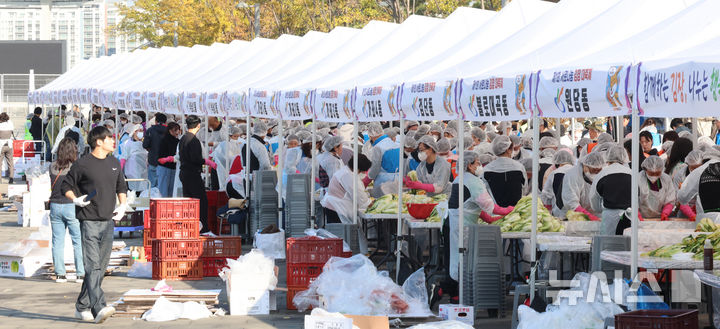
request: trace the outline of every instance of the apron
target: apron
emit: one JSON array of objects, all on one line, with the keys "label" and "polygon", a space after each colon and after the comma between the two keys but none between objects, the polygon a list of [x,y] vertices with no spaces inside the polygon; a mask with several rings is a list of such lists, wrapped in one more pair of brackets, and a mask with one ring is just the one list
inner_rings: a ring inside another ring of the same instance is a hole
[{"label": "apron", "polygon": [[624,209],[603,209],[601,216],[601,235],[615,235],[617,226],[620,221],[621,217],[625,211]]}]

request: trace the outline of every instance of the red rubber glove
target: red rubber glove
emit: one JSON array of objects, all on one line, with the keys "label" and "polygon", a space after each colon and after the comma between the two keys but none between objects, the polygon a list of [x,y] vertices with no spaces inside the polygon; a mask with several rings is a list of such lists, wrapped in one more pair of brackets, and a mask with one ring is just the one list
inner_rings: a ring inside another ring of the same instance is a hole
[{"label": "red rubber glove", "polygon": [[209,166],[213,169],[217,169],[217,164],[211,160],[209,159],[205,159],[205,165]]},{"label": "red rubber glove", "polygon": [[429,193],[431,193],[435,192],[435,189],[433,184],[427,184],[416,181],[410,181],[406,186],[412,189],[420,189],[425,191]]},{"label": "red rubber glove", "polygon": [[500,205],[495,204],[494,206],[493,213],[499,215],[504,216],[508,214],[514,210],[514,208],[513,206],[503,207],[498,206]]},{"label": "red rubber glove", "polygon": [[169,162],[174,162],[174,156],[167,156],[169,157],[160,158],[158,159],[158,163],[163,164],[165,164]]},{"label": "red rubber glove", "polygon": [[364,177],[366,178],[363,178],[362,182],[366,188],[369,184],[370,184],[372,180],[367,176]]},{"label": "red rubber glove", "polygon": [[552,205],[544,205],[547,210],[551,212],[552,212]]},{"label": "red rubber glove", "polygon": [[409,186],[413,182],[408,176],[404,176],[406,177],[403,177],[403,183],[404,185]]},{"label": "red rubber glove", "polygon": [[581,206],[578,206],[574,211],[582,213],[588,216],[591,221],[598,221],[601,219],[599,218],[588,211]]},{"label": "red rubber glove", "polygon": [[121,168],[122,169],[123,169],[126,162],[126,159],[122,159],[120,160]]},{"label": "red rubber glove", "polygon": [[501,219],[504,216],[493,216],[483,211],[482,210],[479,217],[484,221],[489,224]]},{"label": "red rubber glove", "polygon": [[692,221],[695,221],[696,217],[696,214],[694,210],[688,205],[680,205],[679,208],[680,212],[681,212],[686,216]]},{"label": "red rubber glove", "polygon": [[669,219],[669,215],[671,214],[674,207],[672,204],[666,204],[663,208],[661,214],[661,219],[662,221],[666,221]]}]

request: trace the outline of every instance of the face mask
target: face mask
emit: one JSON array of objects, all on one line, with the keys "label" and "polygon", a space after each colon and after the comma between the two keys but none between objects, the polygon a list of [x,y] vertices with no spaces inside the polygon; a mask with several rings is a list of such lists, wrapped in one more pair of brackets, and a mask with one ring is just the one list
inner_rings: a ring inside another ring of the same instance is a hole
[{"label": "face mask", "polygon": [[144,133],[142,132],[140,132],[136,134],[138,139],[142,140],[144,136]]},{"label": "face mask", "polygon": [[660,177],[661,176],[647,176],[648,180],[652,183],[653,183],[657,182]]},{"label": "face mask", "polygon": [[475,170],[474,174],[478,177],[482,177],[483,173],[483,167],[479,165],[478,165]]},{"label": "face mask", "polygon": [[513,150],[512,153],[512,157],[515,157],[519,154],[520,150]]},{"label": "face mask", "polygon": [[588,183],[592,183],[594,180],[597,174],[589,173],[584,173],[585,179]]},{"label": "face mask", "polygon": [[427,154],[424,152],[420,153],[418,153],[418,157],[421,162],[426,161],[427,159]]},{"label": "face mask", "polygon": [[359,178],[361,181],[365,179],[367,175],[366,173],[360,173],[359,176]]}]

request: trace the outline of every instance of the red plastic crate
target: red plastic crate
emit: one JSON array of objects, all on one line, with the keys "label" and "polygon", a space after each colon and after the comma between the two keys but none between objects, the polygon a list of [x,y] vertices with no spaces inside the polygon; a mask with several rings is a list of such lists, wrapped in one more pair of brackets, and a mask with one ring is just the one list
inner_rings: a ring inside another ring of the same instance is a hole
[{"label": "red plastic crate", "polygon": [[148,246],[144,246],[145,254],[146,261],[150,262],[152,259],[152,246],[150,245],[146,245]]},{"label": "red plastic crate", "polygon": [[312,236],[297,238],[288,238],[286,241],[286,262],[298,264],[319,264],[324,265],[332,256],[339,257],[343,251],[342,239],[337,238],[323,239]]},{"label": "red plastic crate", "polygon": [[199,258],[194,260],[164,261],[152,261],[152,280],[159,280],[164,279],[169,280],[202,280],[203,276],[203,271],[202,262]]},{"label": "red plastic crate", "polygon": [[199,210],[200,208],[198,199],[184,198],[163,198],[159,199],[150,199],[150,218],[153,220],[199,220]]},{"label": "red plastic crate", "polygon": [[352,251],[347,251],[349,252],[342,252],[340,257],[345,258],[349,258],[353,256]]},{"label": "red plastic crate", "polygon": [[155,239],[199,239],[199,232],[200,224],[197,219],[191,220],[176,220],[172,221],[166,220],[153,220],[150,221],[150,238]]},{"label": "red plastic crate", "polygon": [[150,226],[150,213],[149,209],[145,209],[147,210],[143,210],[143,225],[145,230],[149,230]]},{"label": "red plastic crate", "polygon": [[287,285],[290,286],[307,287],[322,273],[323,265],[319,264],[296,264],[286,263],[286,271],[287,269],[286,277]]},{"label": "red plastic crate", "polygon": [[296,287],[288,286],[288,290],[286,299],[287,305],[286,305],[288,310],[297,310],[297,307],[293,304],[293,300],[294,296],[303,291],[307,290],[309,288],[305,287]]},{"label": "red plastic crate", "polygon": [[241,237],[237,236],[228,236],[224,237],[200,237],[203,244],[203,250],[202,257],[213,257],[236,258],[241,255]]},{"label": "red plastic crate", "polygon": [[25,157],[33,157],[38,153],[33,153],[35,144],[31,142],[25,143],[24,144],[25,140],[13,140],[13,157],[22,157],[23,155],[23,143],[24,145]]},{"label": "red plastic crate", "polygon": [[623,313],[615,315],[615,329],[669,329],[698,328],[698,310],[681,310],[668,309],[664,310],[641,310]]},{"label": "red plastic crate", "polygon": [[218,277],[219,272],[222,268],[227,266],[227,258],[223,257],[201,257],[203,268],[203,277]]},{"label": "red plastic crate", "polygon": [[152,261],[184,260],[193,259],[197,259],[203,254],[203,242],[199,239],[169,240],[158,240],[152,240]]}]

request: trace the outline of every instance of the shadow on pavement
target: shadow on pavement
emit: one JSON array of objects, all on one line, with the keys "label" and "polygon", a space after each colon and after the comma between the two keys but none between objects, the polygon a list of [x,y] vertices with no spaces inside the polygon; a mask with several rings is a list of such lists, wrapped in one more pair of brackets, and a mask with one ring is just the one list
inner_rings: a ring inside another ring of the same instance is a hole
[{"label": "shadow on pavement", "polygon": [[42,320],[59,321],[76,323],[79,321],[73,317],[58,316],[46,315],[48,314],[33,313],[4,307],[0,307],[0,315],[17,318],[22,318],[32,320]]}]

